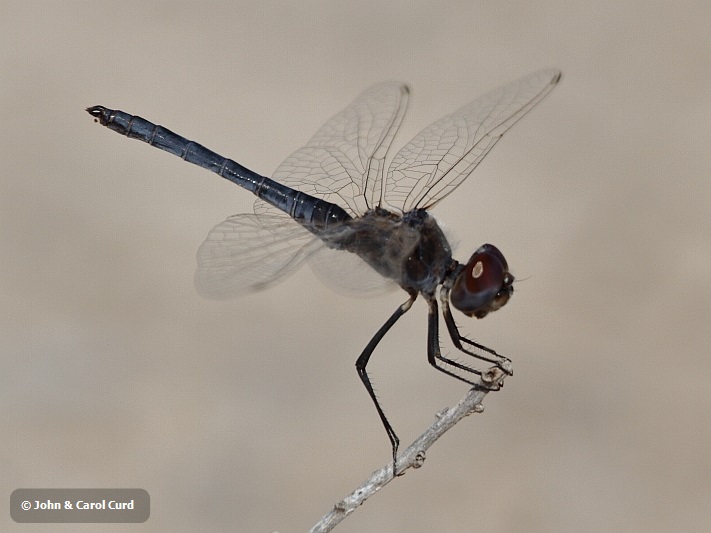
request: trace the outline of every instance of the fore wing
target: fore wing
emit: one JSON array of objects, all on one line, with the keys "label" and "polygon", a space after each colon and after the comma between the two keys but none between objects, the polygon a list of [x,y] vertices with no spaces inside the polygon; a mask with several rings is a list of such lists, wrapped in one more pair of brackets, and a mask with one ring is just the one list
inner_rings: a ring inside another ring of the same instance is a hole
[{"label": "fore wing", "polygon": [[[385,157],[405,113],[409,91],[406,85],[398,82],[390,81],[373,86],[362,93],[347,107],[324,124],[305,146],[296,151],[281,164],[272,176],[274,180],[297,190],[339,205],[352,216],[357,216],[378,205],[381,199]],[[276,209],[259,200],[255,204],[255,213],[277,213]]]},{"label": "fore wing", "polygon": [[448,195],[465,180],[506,131],[529,111],[553,88],[560,78],[560,71],[553,69],[546,69],[528,75],[493,91],[475,100],[453,113],[444,117],[423,130],[395,155],[388,171],[385,195],[387,204],[404,212],[417,208],[429,209]]}]

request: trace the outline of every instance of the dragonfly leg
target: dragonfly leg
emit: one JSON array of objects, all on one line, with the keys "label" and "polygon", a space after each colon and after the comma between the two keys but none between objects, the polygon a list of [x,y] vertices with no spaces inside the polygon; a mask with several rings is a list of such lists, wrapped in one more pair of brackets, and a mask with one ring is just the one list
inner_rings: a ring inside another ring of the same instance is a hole
[{"label": "dragonfly leg", "polygon": [[409,310],[417,297],[417,292],[410,293],[410,299],[397,308],[397,309],[373,337],[358,358],[355,365],[359,376],[374,404],[391,443],[393,456],[393,477],[395,474],[395,467],[399,443],[399,439],[384,413],[380,405],[367,373],[366,367],[375,348],[389,330],[402,315]]},{"label": "dragonfly leg", "polygon": [[[475,358],[494,364],[508,375],[512,375],[511,360],[508,358],[499,354],[494,350],[471,340],[461,335],[455,321],[450,309],[448,300],[449,292],[448,288],[442,287],[440,294],[443,309],[442,311],[448,331],[453,343],[457,349]],[[479,353],[466,349],[462,343],[464,343],[477,349],[485,353]],[[488,353],[491,357],[484,355]],[[474,372],[479,374],[481,372]]]},{"label": "dragonfly leg", "polygon": [[465,365],[442,355],[439,343],[439,333],[438,306],[435,298],[432,297],[428,299],[429,310],[428,317],[428,334],[427,347],[428,361],[433,367],[442,372],[468,384],[474,386],[479,386],[479,384],[456,373],[441,365],[441,362],[469,373],[481,376],[483,372]]}]

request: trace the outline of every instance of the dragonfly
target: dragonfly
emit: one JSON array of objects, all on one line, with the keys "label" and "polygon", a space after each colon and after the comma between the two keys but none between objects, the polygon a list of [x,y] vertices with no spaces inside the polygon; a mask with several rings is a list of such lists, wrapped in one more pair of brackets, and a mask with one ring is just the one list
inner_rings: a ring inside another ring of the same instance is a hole
[{"label": "dragonfly", "polygon": [[222,299],[269,287],[308,262],[316,273],[328,277],[335,271],[338,284],[354,283],[345,265],[360,264],[370,274],[353,288],[364,295],[395,284],[409,295],[379,329],[356,360],[356,370],[377,411],[391,445],[394,470],[400,441],[377,399],[366,368],[379,342],[421,294],[428,307],[427,360],[435,369],[475,387],[499,388],[501,381],[487,384],[483,369],[442,354],[439,337],[439,301],[446,328],[455,348],[467,356],[493,365],[503,376],[512,374],[512,360],[460,334],[449,304],[468,317],[482,318],[504,306],[512,296],[514,278],[500,249],[489,243],[477,248],[465,264],[453,259],[451,246],[430,210],[459,187],[506,132],[545,97],[560,80],[561,71],[544,68],[490,92],[428,126],[389,159],[391,145],[405,114],[409,96],[409,86],[391,80],[366,89],[348,106],[325,123],[304,147],[297,150],[279,166],[269,179],[190,140],[138,116],[96,105],[86,110],[102,125],[129,138],[134,138],[207,169],[255,194],[254,212],[232,216],[212,229],[197,253],[196,288],[205,297]]}]

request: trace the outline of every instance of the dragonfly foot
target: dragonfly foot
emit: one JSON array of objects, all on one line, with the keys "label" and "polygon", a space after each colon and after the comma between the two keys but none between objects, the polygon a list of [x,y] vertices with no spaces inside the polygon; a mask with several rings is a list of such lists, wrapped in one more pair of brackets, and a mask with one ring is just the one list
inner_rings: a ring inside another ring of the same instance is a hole
[{"label": "dragonfly foot", "polygon": [[497,367],[498,368],[506,374],[510,376],[514,375],[513,374],[513,370],[512,361],[509,359],[504,357],[498,362]]},{"label": "dragonfly foot", "polygon": [[508,373],[504,372],[498,367],[492,367],[486,371],[482,373],[481,378],[483,385],[491,391],[495,391],[500,389],[503,385],[503,379]]}]

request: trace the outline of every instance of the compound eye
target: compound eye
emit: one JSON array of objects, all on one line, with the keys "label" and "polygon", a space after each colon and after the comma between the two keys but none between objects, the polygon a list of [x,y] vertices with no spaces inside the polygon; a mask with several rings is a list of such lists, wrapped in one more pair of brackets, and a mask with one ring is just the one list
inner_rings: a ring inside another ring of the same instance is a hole
[{"label": "compound eye", "polygon": [[453,306],[468,316],[475,316],[482,319],[487,314],[500,308],[507,302],[513,291],[513,277],[508,271],[508,265],[502,253],[493,245],[485,244],[473,254],[463,270],[454,282],[450,297]]}]

